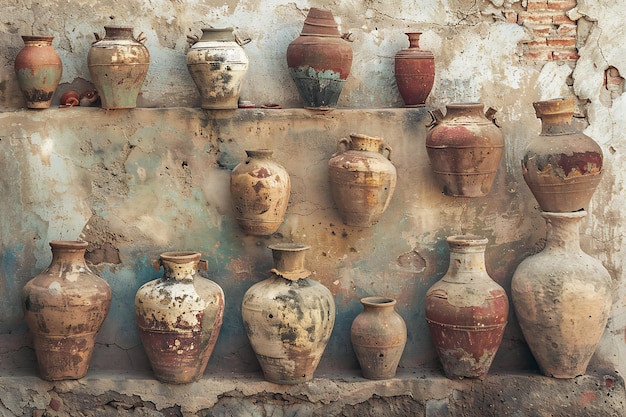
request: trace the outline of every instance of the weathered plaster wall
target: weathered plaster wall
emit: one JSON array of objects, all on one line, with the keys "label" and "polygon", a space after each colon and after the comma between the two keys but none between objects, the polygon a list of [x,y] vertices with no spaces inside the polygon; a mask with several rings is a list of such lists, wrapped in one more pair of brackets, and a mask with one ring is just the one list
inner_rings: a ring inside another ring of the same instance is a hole
[{"label": "weathered plaster wall", "polygon": [[[210,275],[228,291],[227,319],[210,366],[244,371],[257,366],[240,327],[237,306],[245,289],[261,277],[271,261],[265,245],[275,239],[305,241],[315,247],[308,258],[319,279],[334,292],[341,316],[322,365],[356,366],[347,338],[350,320],[359,312],[358,297],[382,292],[401,298],[399,309],[409,324],[410,342],[402,366],[432,365],[436,362],[423,322],[420,296],[446,269],[445,235],[472,231],[489,237],[491,245],[487,254],[491,274],[507,288],[517,262],[540,247],[544,228],[535,203],[521,176],[519,162],[529,137],[540,129],[531,102],[574,94],[578,99],[578,125],[604,147],[606,172],[581,230],[583,249],[604,262],[616,284],[613,314],[593,364],[626,372],[626,330],[623,242],[624,195],[623,150],[625,141],[623,79],[626,68],[625,0],[611,2],[550,0],[338,1],[227,1],[220,5],[196,0],[106,2],[9,0],[0,12],[0,148],[2,196],[0,290],[5,301],[0,307],[1,368],[33,367],[17,299],[21,286],[49,263],[48,240],[81,236],[93,242],[91,259],[114,288],[113,308],[100,337],[94,366],[148,369],[132,320],[132,296],[140,284],[156,276],[147,263],[165,249],[200,249],[213,265]],[[253,41],[245,46],[251,63],[241,97],[256,103],[279,103],[288,108],[301,107],[286,68],[286,45],[298,36],[308,7],[332,8],[342,31],[351,33],[355,64],[338,105],[349,109],[321,115],[302,110],[214,112],[191,110],[200,100],[185,65],[186,38],[208,25],[234,27]],[[449,102],[478,101],[499,110],[498,119],[506,138],[506,150],[492,194],[481,200],[452,199],[441,195],[431,176],[423,145],[427,116],[424,110],[390,110],[402,106],[393,77],[393,54],[408,45],[404,31],[423,31],[421,46],[436,56],[436,84],[427,104],[440,108]],[[21,34],[52,34],[65,68],[60,90],[88,85],[87,52],[96,32],[103,34],[103,25],[127,25],[145,33],[152,60],[140,101],[140,107],[181,108],[110,112],[94,109],[15,111],[24,104],[12,70],[13,59],[22,45]],[[334,211],[327,187],[325,165],[339,138],[353,131],[382,136],[391,143],[401,180],[391,208],[379,225],[368,231],[343,228]],[[228,174],[247,147],[271,147],[294,175],[294,190],[281,235],[267,240],[252,239],[236,231],[228,203]],[[495,369],[523,369],[533,367],[513,316]],[[563,34],[563,49],[551,31],[575,22],[576,32]],[[552,48],[548,58],[533,56],[539,38]],[[579,58],[564,52],[574,37]],[[564,7],[559,25],[550,11]],[[530,16],[550,16],[550,23],[530,20]]]}]

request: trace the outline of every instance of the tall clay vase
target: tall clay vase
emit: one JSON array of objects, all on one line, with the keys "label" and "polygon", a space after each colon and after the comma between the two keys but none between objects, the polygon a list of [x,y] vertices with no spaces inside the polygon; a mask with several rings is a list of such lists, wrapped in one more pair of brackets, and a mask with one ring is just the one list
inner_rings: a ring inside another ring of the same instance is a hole
[{"label": "tall clay vase", "polygon": [[22,36],[24,46],[18,53],[15,59],[14,68],[19,86],[26,100],[27,108],[40,109],[49,108],[54,94],[62,76],[62,62],[58,54],[52,46],[53,36]]},{"label": "tall clay vase", "polygon": [[364,377],[368,379],[378,380],[389,379],[394,377],[407,340],[407,329],[404,320],[395,310],[396,300],[391,298],[374,296],[360,299],[364,309],[354,320],[351,327],[351,341]]},{"label": "tall clay vase", "polygon": [[488,239],[479,236],[469,235],[449,236],[447,240],[450,251],[449,269],[442,279],[436,283],[427,291],[425,312],[431,336],[447,377],[451,379],[467,377],[481,379],[485,378],[500,345],[508,318],[509,303],[505,290],[486,273],[484,254]]},{"label": "tall clay vase", "polygon": [[[368,227],[378,222],[389,205],[394,192],[397,180],[396,169],[390,160],[391,154],[391,147],[383,143],[383,139],[360,134],[350,134],[350,139],[344,138],[338,142],[338,152],[333,155],[329,161],[329,171],[331,191],[335,203],[344,223],[351,226]],[[387,156],[382,155],[386,150]]]},{"label": "tall clay vase", "polygon": [[224,295],[221,287],[211,280],[196,275],[199,267],[206,269],[206,261],[202,261],[200,252],[182,252],[165,252],[160,255],[160,260],[155,262],[155,269],[163,265],[164,275],[160,278],[149,282],[140,287],[135,296],[135,316],[143,346],[147,354],[156,378],[162,382],[174,384],[190,383],[201,379],[216,343],[222,325],[224,309]]},{"label": "tall clay vase", "polygon": [[585,374],[589,362],[604,331],[612,304],[610,275],[600,262],[582,251],[579,242],[579,224],[586,211],[564,213],[542,212],[546,225],[546,245],[542,251],[523,260],[515,271],[512,280],[512,301],[524,336],[541,370],[545,375],[557,378],[572,378]]},{"label": "tall clay vase", "polygon": [[305,20],[301,35],[289,44],[286,55],[289,71],[295,83],[305,108],[324,110],[336,108],[338,100],[351,69],[353,55],[351,45],[339,34],[338,27],[331,11],[311,7]]},{"label": "tall clay vase", "polygon": [[433,171],[441,184],[445,195],[459,197],[482,197],[488,194],[492,187],[502,155],[504,144],[503,134],[495,123],[494,116],[496,110],[491,108],[484,114],[484,104],[476,103],[458,103],[446,105],[447,111],[445,117],[438,108],[430,112],[433,119],[426,137],[426,147]]},{"label": "tall clay vase", "polygon": [[574,98],[561,98],[533,103],[537,117],[541,119],[542,125],[541,133],[533,138],[528,145],[522,161],[522,170],[524,178],[543,211],[552,212],[569,212],[587,208],[590,200],[601,179],[602,174],[603,154],[599,145],[591,138],[574,128],[572,124],[572,116],[574,112]]},{"label": "tall clay vase", "polygon": [[263,371],[266,380],[278,384],[298,384],[312,379],[330,337],[335,322],[335,306],[333,297],[328,288],[310,278],[310,272],[304,268],[304,255],[309,246],[300,244],[283,243],[270,246],[273,254],[274,264],[271,277],[250,287],[243,297],[242,308],[242,316],[245,330]]},{"label": "tall clay vase", "polygon": [[397,52],[394,60],[395,77],[398,89],[402,97],[406,107],[410,107],[425,106],[425,101],[433,88],[435,72],[435,63],[433,53],[419,48],[419,40],[421,33],[417,32],[413,33],[406,33],[409,40],[409,48]]},{"label": "tall clay vase", "polygon": [[48,268],[29,281],[22,289],[22,302],[26,322],[32,334],[40,375],[43,379],[52,381],[83,378],[87,373],[97,334],[108,313],[111,302],[111,290],[108,283],[93,273],[85,263],[84,254],[88,244],[82,241],[51,241],[50,245],[52,250],[52,260]]},{"label": "tall clay vase", "polygon": [[149,51],[143,43],[145,39],[142,33],[135,39],[132,27],[115,27],[105,26],[105,37],[101,39],[96,35],[97,41],[93,43],[88,53],[88,66],[91,77],[101,99],[103,109],[118,109],[135,108],[137,104],[137,98],[149,68],[150,58]]},{"label": "tall clay vase", "polygon": [[273,151],[268,149],[246,150],[247,159],[232,170],[230,182],[231,199],[236,221],[244,232],[250,235],[265,236],[275,233],[284,219],[290,196],[291,185],[289,175],[285,168],[272,159]]},{"label": "tall clay vase", "polygon": [[241,46],[243,43],[234,36],[232,27],[227,28],[210,28],[202,29],[202,37],[192,45],[186,56],[188,70],[201,95],[201,108],[206,109],[237,109],[241,86],[249,65],[248,57]]}]

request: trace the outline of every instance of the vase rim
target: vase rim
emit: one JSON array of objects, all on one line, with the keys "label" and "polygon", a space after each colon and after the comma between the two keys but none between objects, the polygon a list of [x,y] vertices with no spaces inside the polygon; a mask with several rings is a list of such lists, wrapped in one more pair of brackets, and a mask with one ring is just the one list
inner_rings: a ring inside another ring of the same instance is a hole
[{"label": "vase rim", "polygon": [[53,249],[79,250],[87,249],[88,244],[86,241],[78,240],[54,240],[49,242],[50,247]]},{"label": "vase rim", "polygon": [[453,243],[457,245],[469,245],[484,244],[488,243],[488,239],[485,237],[479,235],[467,234],[465,235],[456,235],[448,236],[446,240],[450,243]]},{"label": "vase rim", "polygon": [[538,118],[544,115],[557,114],[570,113],[574,112],[574,97],[562,97],[558,98],[533,102],[533,106],[535,109]]},{"label": "vase rim", "polygon": [[201,31],[204,32],[223,32],[227,31],[231,32],[235,29],[232,26],[231,27],[217,28],[211,27],[205,28],[201,28]]},{"label": "vase rim", "polygon": [[458,103],[454,103],[446,104],[446,108],[451,109],[455,109],[473,107],[477,107],[484,108],[484,103],[476,102],[460,102]]},{"label": "vase rim", "polygon": [[29,41],[47,41],[51,42],[54,38],[54,36],[44,35],[22,35],[21,37],[24,42]]},{"label": "vase rim", "polygon": [[311,248],[311,246],[306,244],[296,243],[274,243],[266,247],[272,250],[278,250],[288,252],[297,252],[307,250]]},{"label": "vase rim", "polygon": [[585,217],[587,214],[586,210],[582,209],[577,211],[567,212],[549,212],[545,211],[541,212],[542,217],[546,218],[552,218],[577,219]]},{"label": "vase rim", "polygon": [[160,254],[160,258],[162,261],[166,261],[175,263],[179,264],[192,262],[199,261],[201,257],[201,253],[196,251],[167,251],[169,252],[164,252]]},{"label": "vase rim", "polygon": [[273,149],[263,148],[261,149],[255,149],[245,150],[245,153],[249,156],[255,156],[260,155],[271,156],[273,153]]},{"label": "vase rim", "polygon": [[395,306],[397,302],[394,298],[383,296],[370,296],[368,297],[361,298],[360,302],[364,305],[378,307]]}]

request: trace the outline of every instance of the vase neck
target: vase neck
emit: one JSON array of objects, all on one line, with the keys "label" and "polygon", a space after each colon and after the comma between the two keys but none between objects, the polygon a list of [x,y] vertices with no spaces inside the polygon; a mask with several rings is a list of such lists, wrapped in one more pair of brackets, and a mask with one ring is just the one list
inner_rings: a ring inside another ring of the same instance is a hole
[{"label": "vase neck", "polygon": [[452,236],[447,239],[450,252],[450,259],[448,271],[446,275],[446,281],[463,283],[475,281],[479,277],[489,277],[486,273],[485,260],[484,254],[488,240],[480,236],[466,235],[464,236]]},{"label": "vase neck", "polygon": [[51,46],[54,38],[53,36],[22,36],[22,39],[26,47],[27,46],[36,46],[40,47]]},{"label": "vase neck", "polygon": [[409,43],[409,48],[412,48],[419,49],[419,42],[421,34],[421,32],[416,32],[412,33],[405,33],[408,37]]},{"label": "vase neck", "polygon": [[572,117],[573,113],[557,113],[555,114],[543,114],[538,116],[541,120],[542,124],[541,135],[561,135],[575,133],[577,132],[572,123]]},{"label": "vase neck", "polygon": [[271,272],[281,277],[292,281],[296,281],[300,279],[310,277],[310,272],[304,267],[305,253],[311,247],[307,245],[291,243],[283,243],[271,245],[269,247],[272,251],[274,267]]},{"label": "vase neck", "polygon": [[395,299],[386,297],[376,296],[362,298],[360,301],[366,311],[379,312],[386,310],[393,310],[397,302]]},{"label": "vase neck", "polygon": [[272,155],[273,155],[273,151],[269,149],[258,149],[254,150],[247,150],[245,151],[248,158],[263,159],[271,159]]},{"label": "vase neck", "polygon": [[52,257],[51,268],[59,268],[64,271],[75,270],[77,271],[87,269],[84,254],[88,245],[86,242],[78,241],[51,241],[50,245],[52,252]]},{"label": "vase neck", "polygon": [[579,229],[582,218],[586,216],[586,211],[579,211],[575,212],[562,213],[544,212],[542,214],[546,222],[546,240],[545,251],[564,250],[566,251],[577,252],[581,250],[580,245]]},{"label": "vase neck", "polygon": [[356,134],[351,134],[350,137],[350,149],[353,150],[365,151],[374,152],[380,152],[383,138],[371,137],[366,135]]},{"label": "vase neck", "polygon": [[[201,254],[198,252],[167,252],[160,255],[160,259],[154,266],[163,266],[164,272],[163,279],[169,281],[192,282],[199,268]],[[205,261],[202,265],[206,267]]]},{"label": "vase neck", "polygon": [[133,33],[133,27],[117,27],[105,26],[105,39],[125,39],[134,40]]}]

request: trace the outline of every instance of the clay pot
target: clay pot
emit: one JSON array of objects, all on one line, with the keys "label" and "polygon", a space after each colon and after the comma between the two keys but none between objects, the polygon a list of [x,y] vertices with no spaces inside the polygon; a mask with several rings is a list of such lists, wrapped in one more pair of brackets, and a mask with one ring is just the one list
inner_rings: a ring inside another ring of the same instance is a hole
[{"label": "clay pot", "polygon": [[233,27],[219,29],[215,28],[202,29],[202,37],[193,44],[186,56],[188,69],[201,95],[201,108],[206,109],[237,109],[242,82],[248,69],[248,58],[241,46],[243,42],[238,40],[233,34]]},{"label": "clay pot", "polygon": [[14,68],[19,86],[26,100],[27,108],[40,109],[49,108],[54,94],[62,76],[62,62],[58,54],[52,46],[53,36],[22,36],[24,46],[18,53],[15,59]]},{"label": "clay pot", "polygon": [[610,275],[600,262],[582,251],[579,242],[579,223],[587,212],[580,211],[565,213],[542,212],[546,223],[546,245],[542,251],[523,260],[514,272],[511,289],[514,308],[524,336],[543,374],[557,378],[572,378],[585,374],[587,366],[604,331],[611,308],[612,300]]},{"label": "clay pot", "polygon": [[324,110],[335,108],[340,95],[351,69],[353,53],[350,44],[342,38],[331,11],[311,7],[307,16],[300,36],[290,43],[287,49],[287,61],[290,73],[295,83],[305,108]]},{"label": "clay pot", "polygon": [[84,377],[87,373],[97,334],[108,313],[111,302],[111,290],[107,282],[95,275],[85,263],[84,256],[88,243],[80,241],[51,241],[50,245],[52,250],[52,260],[48,268],[29,281],[22,289],[22,303],[25,315],[24,317],[32,335],[41,378],[52,381],[57,380],[78,379]]},{"label": "clay pot", "polygon": [[271,277],[250,287],[244,296],[242,304],[242,314],[245,330],[263,371],[266,380],[278,384],[295,384],[311,380],[321,358],[331,334],[335,319],[335,306],[333,296],[326,287],[310,278],[310,272],[304,268],[304,252],[309,249],[308,245],[284,243],[269,246],[273,253],[274,265]]},{"label": "clay pot", "polygon": [[232,170],[230,183],[231,199],[236,220],[242,230],[247,234],[261,236],[274,234],[283,221],[289,200],[291,187],[289,174],[283,167],[272,159],[273,151],[268,149],[246,150],[247,159]]},{"label": "clay pot", "polygon": [[224,309],[224,295],[221,287],[211,280],[196,275],[199,267],[207,270],[207,262],[200,260],[201,254],[197,252],[182,252],[162,252],[159,261],[155,261],[155,269],[164,268],[164,275],[160,278],[142,285],[136,293],[135,302],[135,316],[141,339],[156,378],[162,382],[174,384],[190,383],[201,379],[217,340],[222,324]]},{"label": "clay pot", "polygon": [[484,254],[488,239],[479,236],[467,235],[447,237],[450,254],[449,269],[441,280],[436,283],[427,291],[425,312],[431,336],[447,377],[451,379],[464,377],[483,379],[487,374],[501,342],[507,321],[509,305],[505,290],[489,277],[485,268]]},{"label": "clay pot", "polygon": [[537,116],[542,122],[542,132],[530,140],[522,161],[522,170],[524,178],[543,211],[552,212],[569,212],[587,208],[590,200],[601,179],[602,174],[603,154],[601,148],[595,141],[572,126],[572,117],[574,110],[574,98],[562,98],[533,103]]},{"label": "clay pot", "polygon": [[149,50],[144,46],[145,37],[141,33],[136,39],[133,35],[133,28],[127,27],[115,27],[105,26],[105,37],[101,39],[96,35],[97,41],[93,43],[88,53],[88,65],[92,80],[99,94],[104,109],[116,109],[135,108],[137,104],[137,98],[149,68],[150,59]]},{"label": "clay pot", "polygon": [[[329,170],[331,190],[335,203],[344,223],[351,226],[368,227],[378,222],[389,205],[395,189],[397,178],[396,169],[390,161],[391,147],[384,144],[382,138],[372,137],[360,134],[350,134],[350,139],[344,138],[338,142],[338,152],[333,155],[329,161]],[[387,151],[387,158],[382,154]]]},{"label": "clay pot", "polygon": [[351,341],[364,377],[368,379],[378,380],[389,379],[394,377],[407,340],[407,330],[404,320],[394,309],[397,300],[391,298],[374,296],[376,297],[367,297],[360,300],[364,309],[354,320],[351,327]]},{"label": "clay pot", "polygon": [[490,108],[487,112],[483,113],[484,105],[479,103],[447,104],[447,112],[445,116],[437,109],[430,112],[433,119],[426,137],[426,147],[433,171],[443,187],[443,193],[448,196],[465,197],[481,197],[487,195],[491,190],[502,155],[504,144],[503,134],[495,123],[494,116],[496,110]]},{"label": "clay pot", "polygon": [[434,55],[429,51],[419,49],[419,40],[421,33],[416,33],[406,33],[409,40],[409,48],[397,52],[395,56],[395,77],[398,88],[406,107],[411,107],[424,106],[426,99],[430,93],[434,84],[435,66]]}]

